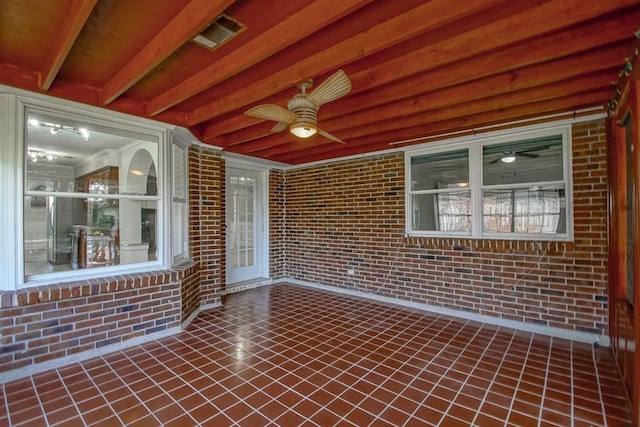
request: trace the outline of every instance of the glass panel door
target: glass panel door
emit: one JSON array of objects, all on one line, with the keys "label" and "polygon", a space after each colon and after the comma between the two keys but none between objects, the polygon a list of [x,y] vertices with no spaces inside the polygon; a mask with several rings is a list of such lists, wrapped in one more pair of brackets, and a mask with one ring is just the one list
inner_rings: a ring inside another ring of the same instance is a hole
[{"label": "glass panel door", "polygon": [[262,216],[262,191],[261,178],[259,172],[228,168],[227,173],[226,202],[226,212],[227,222],[226,226],[227,258],[227,283],[233,283],[261,277],[262,273],[262,227],[263,223]]}]

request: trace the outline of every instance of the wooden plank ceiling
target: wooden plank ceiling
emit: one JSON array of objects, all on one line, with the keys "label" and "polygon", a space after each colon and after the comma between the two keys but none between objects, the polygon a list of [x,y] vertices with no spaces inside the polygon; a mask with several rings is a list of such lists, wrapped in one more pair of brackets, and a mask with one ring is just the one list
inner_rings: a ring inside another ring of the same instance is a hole
[{"label": "wooden plank ceiling", "polygon": [[[289,164],[297,164],[381,150],[421,142],[420,138],[462,131],[471,132],[502,123],[599,107],[613,99],[619,72],[638,45],[635,33],[640,29],[640,0],[470,0],[456,3],[449,0],[259,0],[245,1],[223,0],[0,0],[0,83],[11,86],[184,126],[202,141],[233,152]],[[319,108],[318,127],[346,141],[342,145],[318,135],[300,140],[288,132],[271,133],[274,123],[245,116],[246,109],[269,102],[286,108],[287,101],[300,90],[295,85],[312,77],[319,84],[339,69],[344,69],[353,84],[351,93]],[[207,50],[190,40],[223,12],[247,26],[246,30],[216,50]]]}]

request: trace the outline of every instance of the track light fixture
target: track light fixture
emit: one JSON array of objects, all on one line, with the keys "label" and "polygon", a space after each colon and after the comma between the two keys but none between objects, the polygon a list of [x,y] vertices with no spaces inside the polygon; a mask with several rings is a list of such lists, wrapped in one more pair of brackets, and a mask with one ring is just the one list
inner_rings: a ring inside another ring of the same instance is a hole
[{"label": "track light fixture", "polygon": [[50,133],[56,135],[60,131],[70,132],[81,136],[85,141],[89,141],[90,133],[87,128],[81,127],[82,128],[77,128],[70,126],[35,120],[37,119],[29,119],[29,126],[50,128]]},{"label": "track light fixture", "polygon": [[45,161],[52,161],[58,159],[57,155],[54,155],[54,154],[41,151],[33,150],[29,150],[28,153],[28,157],[32,162]]}]

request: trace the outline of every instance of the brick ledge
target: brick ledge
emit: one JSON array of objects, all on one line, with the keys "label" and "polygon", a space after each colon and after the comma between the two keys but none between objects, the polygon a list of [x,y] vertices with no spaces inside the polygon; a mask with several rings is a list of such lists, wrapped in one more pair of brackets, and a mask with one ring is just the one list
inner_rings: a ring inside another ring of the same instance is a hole
[{"label": "brick ledge", "polygon": [[198,266],[194,261],[189,261],[170,269],[118,275],[39,286],[29,287],[13,291],[0,291],[0,309],[19,307],[80,297],[110,293],[128,289],[132,289],[169,283],[182,280],[197,271]]}]

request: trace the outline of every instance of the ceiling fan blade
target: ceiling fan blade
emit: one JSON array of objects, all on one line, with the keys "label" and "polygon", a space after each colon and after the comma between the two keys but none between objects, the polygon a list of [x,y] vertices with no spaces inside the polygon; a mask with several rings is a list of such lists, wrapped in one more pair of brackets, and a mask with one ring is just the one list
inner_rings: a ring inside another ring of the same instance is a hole
[{"label": "ceiling fan blade", "polygon": [[313,102],[318,106],[335,100],[349,93],[352,87],[349,79],[343,70],[339,70],[315,88],[307,97],[307,99]]},{"label": "ceiling fan blade", "polygon": [[490,164],[494,164],[502,159],[500,158],[502,157],[497,157],[497,158],[493,160],[490,162],[488,163]]},{"label": "ceiling fan blade", "polygon": [[289,127],[290,124],[288,123],[282,122],[278,122],[271,130],[271,132],[277,133],[275,132],[281,132],[285,130]]},{"label": "ceiling fan blade", "polygon": [[539,154],[534,154],[527,152],[516,152],[515,155],[518,156],[532,158],[536,158],[540,156]]},{"label": "ceiling fan blade", "polygon": [[291,123],[299,117],[296,114],[284,108],[274,104],[263,104],[255,107],[245,112],[245,115],[252,117],[266,120],[270,120],[287,123]]},{"label": "ceiling fan blade", "polygon": [[332,141],[337,142],[343,144],[345,144],[345,142],[331,134],[318,128],[318,134]]}]

